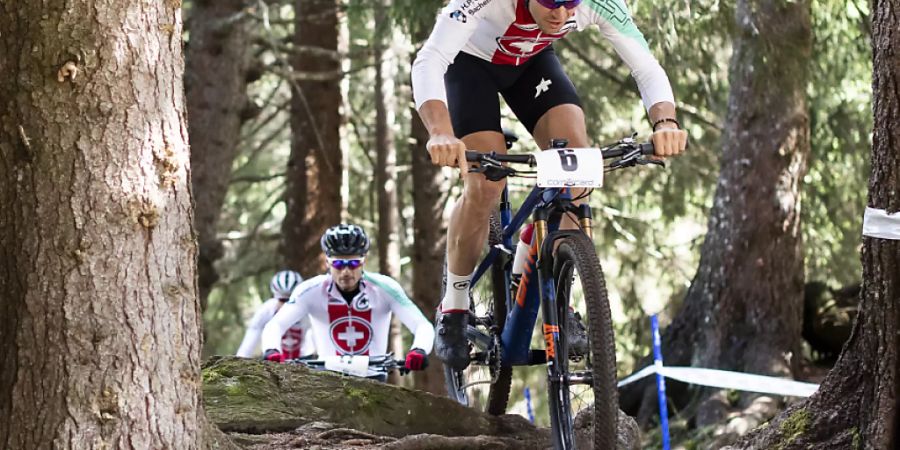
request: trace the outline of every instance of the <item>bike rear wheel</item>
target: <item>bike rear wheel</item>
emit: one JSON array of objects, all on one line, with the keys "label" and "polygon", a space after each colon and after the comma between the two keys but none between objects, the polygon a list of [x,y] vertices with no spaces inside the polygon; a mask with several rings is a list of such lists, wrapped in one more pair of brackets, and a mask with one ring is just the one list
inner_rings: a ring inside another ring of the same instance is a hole
[{"label": "bike rear wheel", "polygon": [[[595,449],[614,449],[616,444],[616,428],[618,407],[616,379],[615,343],[606,285],[601,266],[592,242],[586,235],[578,234],[560,239],[553,261],[553,272],[559,328],[559,343],[554,360],[561,376],[559,381],[548,380],[548,392],[554,449],[575,448],[574,423],[578,413],[591,414],[593,429],[589,435]],[[578,334],[579,322],[583,325],[582,335],[587,337],[587,346],[577,345],[569,339]],[[570,307],[575,314],[569,314]]]},{"label": "bike rear wheel", "polygon": [[[449,397],[466,406],[477,408],[493,415],[500,415],[506,412],[509,397],[512,373],[512,368],[474,362],[462,371],[455,370],[444,364],[445,384]],[[507,311],[505,288],[506,278],[504,266],[508,260],[504,255],[499,255],[490,269],[490,289],[487,295],[474,295],[470,307],[476,317],[480,318],[483,323],[489,323],[497,334],[502,330],[505,322]],[[496,217],[491,215],[488,244],[490,248],[502,242],[502,231]],[[501,349],[495,346],[499,341],[492,342],[487,345],[470,341],[470,353],[494,351],[497,358]],[[489,336],[496,335],[484,326],[470,323],[469,327]],[[442,297],[446,286],[446,270],[442,288]]]}]

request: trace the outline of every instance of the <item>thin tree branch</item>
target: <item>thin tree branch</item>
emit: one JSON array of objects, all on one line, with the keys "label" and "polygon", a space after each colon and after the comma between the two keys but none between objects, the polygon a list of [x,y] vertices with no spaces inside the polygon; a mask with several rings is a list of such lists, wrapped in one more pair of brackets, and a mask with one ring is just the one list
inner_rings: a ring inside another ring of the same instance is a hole
[{"label": "thin tree branch", "polygon": [[268,181],[286,176],[286,172],[281,172],[279,173],[270,174],[264,175],[249,175],[245,176],[235,177],[230,180],[230,184],[245,183],[256,183]]},{"label": "thin tree branch", "polygon": [[276,106],[274,111],[270,114],[264,118],[259,121],[250,131],[247,131],[241,139],[243,141],[250,139],[254,136],[273,120],[286,110],[290,106],[290,101],[289,99]]},{"label": "thin tree branch", "polygon": [[238,169],[233,172],[235,173],[240,173],[253,163],[260,153],[266,148],[285,131],[285,127],[275,127],[274,131],[260,142],[250,153],[246,162]]},{"label": "thin tree branch", "polygon": [[353,69],[346,71],[339,70],[316,72],[302,72],[291,69],[286,70],[277,66],[268,67],[268,71],[284,79],[292,82],[301,81],[328,81],[339,80],[354,73],[374,67],[373,63],[366,65],[360,65]]},{"label": "thin tree branch", "polygon": [[270,199],[272,195],[276,196],[275,200],[271,202],[254,226],[248,234],[243,245],[241,246],[236,259],[240,260],[244,258],[257,236],[262,225],[268,220],[276,206],[283,201],[283,192],[285,187],[285,183],[281,183],[281,185],[272,192],[266,200]]}]

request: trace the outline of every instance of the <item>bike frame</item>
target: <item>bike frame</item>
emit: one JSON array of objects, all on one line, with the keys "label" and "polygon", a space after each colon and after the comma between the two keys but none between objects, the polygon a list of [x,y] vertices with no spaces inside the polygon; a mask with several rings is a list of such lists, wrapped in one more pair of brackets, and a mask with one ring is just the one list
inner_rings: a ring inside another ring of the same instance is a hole
[{"label": "bike frame", "polygon": [[[507,258],[513,251],[512,238],[531,214],[534,218],[535,230],[527,261],[515,298],[510,296],[511,265],[508,260],[504,265],[504,298],[495,298],[494,301],[505,301],[507,306],[507,317],[500,338],[501,350],[500,359],[503,366],[548,364],[551,378],[557,380],[554,361],[559,343],[559,332],[556,302],[556,291],[552,273],[552,252],[555,241],[573,233],[586,233],[591,237],[592,214],[588,204],[575,207],[568,188],[543,188],[535,186],[513,216],[507,187],[502,192],[499,214],[502,229],[501,248],[493,247],[477,267],[470,285],[475,286],[488,269],[500,258]],[[531,349],[530,344],[539,307],[542,311],[545,349]],[[567,212],[575,212],[582,230],[558,231],[562,216]],[[491,342],[492,337],[470,327],[470,331],[481,335],[472,340]]]}]

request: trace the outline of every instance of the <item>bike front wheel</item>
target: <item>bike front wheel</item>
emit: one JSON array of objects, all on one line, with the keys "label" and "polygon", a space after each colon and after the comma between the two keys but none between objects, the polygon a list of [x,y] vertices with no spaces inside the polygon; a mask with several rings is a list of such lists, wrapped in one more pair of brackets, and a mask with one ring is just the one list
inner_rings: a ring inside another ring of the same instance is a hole
[{"label": "bike front wheel", "polygon": [[561,238],[552,262],[559,329],[559,338],[554,360],[560,377],[548,380],[548,391],[553,440],[555,449],[575,448],[575,420],[579,414],[588,415],[578,420],[590,419],[593,429],[587,434],[595,449],[614,449],[616,445],[616,430],[618,407],[616,378],[615,343],[606,285],[601,266],[592,242],[585,234],[575,234]]}]

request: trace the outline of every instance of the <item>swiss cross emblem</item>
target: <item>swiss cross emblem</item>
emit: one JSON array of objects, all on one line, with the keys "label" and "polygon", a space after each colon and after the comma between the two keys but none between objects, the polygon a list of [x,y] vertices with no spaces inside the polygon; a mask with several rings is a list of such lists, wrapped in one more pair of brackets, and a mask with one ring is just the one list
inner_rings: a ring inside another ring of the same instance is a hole
[{"label": "swiss cross emblem", "polygon": [[332,322],[330,329],[330,333],[333,344],[340,354],[359,355],[367,353],[370,345],[373,333],[371,324],[365,319],[358,317],[348,317],[340,318]]},{"label": "swiss cross emblem", "polygon": [[534,55],[557,39],[552,37],[546,38],[532,38],[528,37],[524,38],[520,36],[502,36],[497,38],[498,47],[500,51],[507,55],[515,57],[530,57]]},{"label": "swiss cross emblem", "polygon": [[287,358],[291,359],[300,357],[301,346],[303,337],[303,331],[301,326],[297,323],[287,330],[282,337],[282,350],[285,354]]}]

